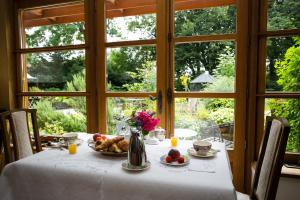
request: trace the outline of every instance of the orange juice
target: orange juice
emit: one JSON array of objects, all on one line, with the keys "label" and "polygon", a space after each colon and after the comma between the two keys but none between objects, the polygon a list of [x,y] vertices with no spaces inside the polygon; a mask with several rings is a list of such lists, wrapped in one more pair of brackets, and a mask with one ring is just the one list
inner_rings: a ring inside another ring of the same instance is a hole
[{"label": "orange juice", "polygon": [[171,137],[171,145],[172,147],[176,147],[178,143],[178,138],[176,137]]},{"label": "orange juice", "polygon": [[77,150],[77,145],[75,144],[69,144],[68,147],[69,154],[76,154]]}]

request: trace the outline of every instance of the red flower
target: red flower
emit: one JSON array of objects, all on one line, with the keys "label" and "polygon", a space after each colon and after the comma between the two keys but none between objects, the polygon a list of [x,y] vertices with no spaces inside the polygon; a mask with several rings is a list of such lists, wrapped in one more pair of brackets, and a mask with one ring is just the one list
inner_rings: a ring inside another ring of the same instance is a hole
[{"label": "red flower", "polygon": [[142,130],[148,132],[149,132],[155,129],[155,128],[158,124],[160,121],[160,119],[153,118],[151,114],[147,112],[138,112],[137,119],[136,117],[137,121],[141,122]]}]

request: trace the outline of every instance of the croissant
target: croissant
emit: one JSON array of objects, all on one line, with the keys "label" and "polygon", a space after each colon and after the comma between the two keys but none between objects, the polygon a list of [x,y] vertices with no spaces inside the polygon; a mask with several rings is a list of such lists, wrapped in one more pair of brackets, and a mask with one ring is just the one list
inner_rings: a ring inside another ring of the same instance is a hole
[{"label": "croissant", "polygon": [[129,145],[128,141],[124,140],[122,140],[118,142],[117,145],[119,148],[126,152],[128,152],[128,149]]},{"label": "croissant", "polygon": [[99,147],[100,151],[101,150],[108,148],[113,144],[119,142],[119,141],[125,139],[123,138],[125,137],[120,136],[110,139],[105,140]]},{"label": "croissant", "polygon": [[123,152],[122,151],[117,145],[116,143],[113,143],[109,149],[109,151],[119,153]]}]

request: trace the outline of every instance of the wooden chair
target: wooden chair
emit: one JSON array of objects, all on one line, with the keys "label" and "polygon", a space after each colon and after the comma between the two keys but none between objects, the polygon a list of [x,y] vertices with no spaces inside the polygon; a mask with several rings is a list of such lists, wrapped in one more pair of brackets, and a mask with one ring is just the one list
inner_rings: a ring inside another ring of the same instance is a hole
[{"label": "wooden chair", "polygon": [[[36,113],[36,109],[21,109],[9,112],[1,113],[1,118],[0,118],[2,129],[2,137],[5,155],[6,164],[31,155],[35,152],[32,143],[29,128],[29,113],[31,117],[31,121],[34,135],[34,141],[35,151],[38,152],[42,150],[41,145],[37,123]],[[14,146],[11,149],[11,143]]]},{"label": "wooden chair", "polygon": [[287,120],[283,119],[273,119],[267,116],[266,123],[266,132],[262,141],[259,153],[259,157],[257,162],[257,166],[254,175],[252,185],[252,190],[250,196],[237,192],[237,200],[275,200],[282,166],[283,166],[286,146],[290,129]]}]

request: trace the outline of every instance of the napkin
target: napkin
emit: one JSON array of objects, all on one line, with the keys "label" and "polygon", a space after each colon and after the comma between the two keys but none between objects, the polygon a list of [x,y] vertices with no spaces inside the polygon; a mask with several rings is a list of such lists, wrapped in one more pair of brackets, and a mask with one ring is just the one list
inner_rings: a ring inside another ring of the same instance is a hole
[{"label": "napkin", "polygon": [[188,166],[188,170],[191,171],[201,172],[214,173],[216,172],[216,165],[215,161],[211,160],[200,160],[196,162],[190,162],[190,164]]}]

